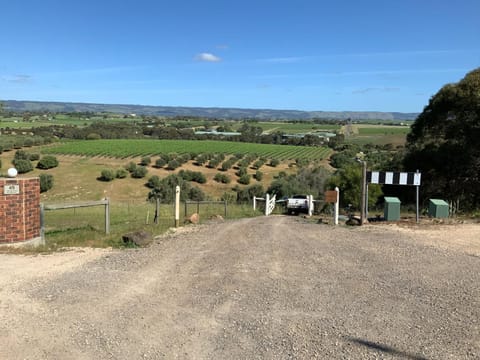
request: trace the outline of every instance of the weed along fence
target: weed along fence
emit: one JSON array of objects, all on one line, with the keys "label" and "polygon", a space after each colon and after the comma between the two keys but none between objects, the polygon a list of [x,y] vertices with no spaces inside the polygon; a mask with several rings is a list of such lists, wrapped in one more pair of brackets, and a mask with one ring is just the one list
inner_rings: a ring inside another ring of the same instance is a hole
[{"label": "weed along fence", "polygon": [[60,204],[55,204],[47,205],[41,204],[40,206],[41,212],[40,216],[41,222],[41,230],[42,238],[46,237],[45,236],[45,211],[59,210],[72,209],[74,210],[80,208],[89,208],[99,206],[104,206],[104,226],[105,234],[110,234],[110,202],[108,198],[104,199],[99,201],[93,201],[80,203]]},{"label": "weed along fence", "polygon": [[194,201],[188,200],[184,202],[184,217],[186,218],[190,215],[195,213],[202,216],[207,216],[220,215],[221,212],[226,219],[227,215],[227,201]]},{"label": "weed along fence", "polygon": [[77,238],[77,242],[83,238],[88,239],[105,239],[106,237],[117,238],[124,233],[141,229],[150,229],[154,232],[160,232],[174,226],[174,207],[172,203],[158,205],[154,202],[140,201],[112,201],[108,199],[96,201],[90,201],[70,203],[42,204],[42,229],[47,241],[58,242],[54,239],[67,238]]}]

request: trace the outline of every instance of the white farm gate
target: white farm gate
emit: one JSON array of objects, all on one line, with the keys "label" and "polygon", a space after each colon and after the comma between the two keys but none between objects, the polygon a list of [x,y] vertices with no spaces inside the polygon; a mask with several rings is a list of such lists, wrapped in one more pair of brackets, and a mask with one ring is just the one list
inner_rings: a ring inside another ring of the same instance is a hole
[{"label": "white farm gate", "polygon": [[267,193],[265,197],[266,198],[254,197],[253,198],[253,209],[256,210],[257,205],[257,201],[265,201],[265,216],[266,216],[270,215],[273,211],[275,207],[276,199],[276,195],[271,196]]}]

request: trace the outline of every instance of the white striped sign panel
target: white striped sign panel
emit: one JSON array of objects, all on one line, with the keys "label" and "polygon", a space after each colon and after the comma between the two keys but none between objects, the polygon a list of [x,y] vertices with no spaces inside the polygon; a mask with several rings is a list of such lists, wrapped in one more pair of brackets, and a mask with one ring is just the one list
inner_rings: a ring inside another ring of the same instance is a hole
[{"label": "white striped sign panel", "polygon": [[377,184],[400,185],[407,185],[420,186],[421,180],[421,173],[413,172],[394,172],[372,171],[367,171],[367,183]]}]

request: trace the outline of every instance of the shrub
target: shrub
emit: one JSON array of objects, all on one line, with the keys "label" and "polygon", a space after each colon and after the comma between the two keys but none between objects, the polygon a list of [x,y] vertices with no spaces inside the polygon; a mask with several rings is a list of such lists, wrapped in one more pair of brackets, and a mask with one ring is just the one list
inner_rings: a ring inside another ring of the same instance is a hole
[{"label": "shrub", "polygon": [[174,170],[179,167],[180,167],[181,164],[176,160],[174,159],[168,162],[167,169],[170,170]]},{"label": "shrub", "polygon": [[128,172],[132,173],[136,170],[137,166],[134,162],[129,162],[125,167],[125,168]]},{"label": "shrub", "polygon": [[264,161],[262,160],[258,160],[253,164],[253,168],[258,170],[259,169],[264,165]]},{"label": "shrub", "polygon": [[166,164],[167,162],[162,158],[160,158],[155,161],[155,167],[158,168],[163,168]]},{"label": "shrub", "polygon": [[262,172],[258,170],[257,170],[255,174],[255,178],[257,181],[261,181],[263,178],[263,172]]},{"label": "shrub", "polygon": [[40,159],[40,154],[36,153],[33,153],[29,155],[29,160],[34,161],[36,161]]},{"label": "shrub", "polygon": [[247,168],[245,167],[240,167],[237,172],[236,175],[240,177],[241,177],[245,175],[247,175]]},{"label": "shrub", "polygon": [[146,186],[153,189],[153,188],[157,188],[160,187],[161,183],[161,182],[160,178],[156,175],[154,175],[150,177],[146,184]]},{"label": "shrub", "polygon": [[115,171],[111,169],[103,169],[99,178],[99,180],[108,182],[113,180],[114,178],[115,180],[116,175]]},{"label": "shrub", "polygon": [[181,170],[178,174],[181,178],[187,181],[193,181],[202,184],[206,183],[206,179],[205,175],[201,172],[192,171],[188,170]]},{"label": "shrub", "polygon": [[151,158],[148,156],[144,156],[146,157],[142,157],[141,160],[140,165],[145,166],[149,165],[151,162]]},{"label": "shrub", "polygon": [[234,165],[235,161],[235,160],[230,159],[225,161],[221,164],[221,169],[222,171],[226,171],[230,169]]},{"label": "shrub", "polygon": [[226,184],[230,183],[231,181],[230,177],[228,175],[220,173],[217,173],[214,177],[214,181]]},{"label": "shrub", "polygon": [[26,160],[30,160],[30,154],[27,152],[23,150],[17,150],[14,155],[14,160],[21,160],[19,159]]},{"label": "shrub", "polygon": [[250,201],[254,196],[256,197],[260,197],[264,196],[265,192],[262,185],[260,184],[256,184],[237,191],[237,202],[241,203],[243,202]]},{"label": "shrub", "polygon": [[33,170],[33,166],[31,162],[28,160],[23,159],[19,159],[15,160],[15,158],[12,162],[19,174],[25,173],[29,172]]},{"label": "shrub", "polygon": [[102,138],[100,134],[96,133],[90,133],[86,136],[86,140],[100,140]]},{"label": "shrub", "polygon": [[214,169],[219,165],[220,161],[219,159],[215,158],[216,159],[212,159],[208,162],[207,166],[208,168],[212,168]]},{"label": "shrub", "polygon": [[279,165],[280,163],[281,162],[277,159],[272,159],[271,158],[269,166],[270,165],[271,167],[275,167]]},{"label": "shrub", "polygon": [[200,189],[197,187],[192,187],[188,192],[188,196],[190,200],[197,201],[201,201],[205,200],[206,197],[204,192]]},{"label": "shrub", "polygon": [[42,169],[48,169],[53,168],[58,166],[58,161],[55,156],[46,155],[48,156],[44,156],[42,159],[41,158],[37,164],[37,168]]},{"label": "shrub", "polygon": [[54,181],[53,176],[50,174],[40,174],[39,179],[40,177],[40,191],[41,193],[45,192],[49,190],[53,187]]},{"label": "shrub", "polygon": [[116,178],[123,179],[121,178],[126,178],[128,174],[128,171],[125,169],[121,168],[116,171]]},{"label": "shrub", "polygon": [[248,185],[250,182],[250,177],[251,179],[250,175],[246,174],[242,175],[238,180],[238,183],[245,185]]},{"label": "shrub", "polygon": [[143,166],[137,166],[135,170],[131,173],[131,177],[134,178],[141,178],[145,177],[148,172],[147,168]]}]

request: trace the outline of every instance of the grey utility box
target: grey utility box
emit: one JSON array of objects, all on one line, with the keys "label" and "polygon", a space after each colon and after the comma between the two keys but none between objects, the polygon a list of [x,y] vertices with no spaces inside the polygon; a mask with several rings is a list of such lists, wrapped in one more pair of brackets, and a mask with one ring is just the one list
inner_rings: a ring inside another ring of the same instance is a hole
[{"label": "grey utility box", "polygon": [[401,202],[398,198],[394,197],[385,197],[384,217],[386,221],[396,221],[400,220],[400,206]]},{"label": "grey utility box", "polygon": [[449,216],[449,206],[447,202],[443,200],[437,199],[430,199],[429,202],[429,209],[428,213],[430,217],[439,218],[448,218]]}]

